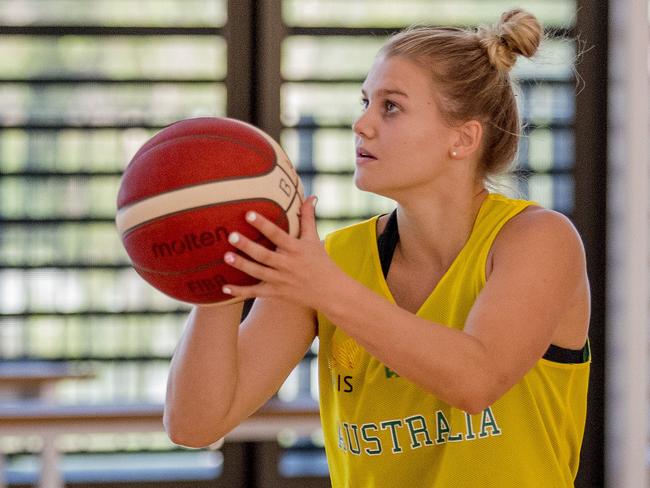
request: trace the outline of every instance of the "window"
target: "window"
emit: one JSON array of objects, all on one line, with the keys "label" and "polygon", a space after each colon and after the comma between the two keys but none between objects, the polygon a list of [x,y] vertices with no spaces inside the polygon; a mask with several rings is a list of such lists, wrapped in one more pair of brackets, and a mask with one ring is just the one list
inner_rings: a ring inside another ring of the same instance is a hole
[{"label": "window", "polygon": [[[218,0],[144,0],[136,3],[125,0],[51,0],[46,8],[38,0],[6,1],[0,5],[0,274],[0,357],[5,361],[28,358],[91,364],[97,376],[92,380],[62,382],[56,394],[65,403],[162,402],[169,362],[188,309],[151,288],[132,270],[114,227],[115,204],[120,174],[138,147],[156,131],[176,120],[196,116],[224,116],[226,111],[226,42],[222,33],[226,20],[226,2]],[[159,449],[171,447],[163,432],[158,436],[98,436],[90,440],[75,435],[62,440],[67,450],[102,449]],[[17,440],[2,447],[11,452],[29,448]]]},{"label": "window", "polygon": [[[236,66],[227,66],[227,0],[95,0],[51,0],[46,10],[37,0],[7,1],[0,4],[0,277],[0,359],[29,358],[91,363],[97,374],[96,380],[63,383],[57,393],[64,402],[162,402],[170,356],[178,340],[188,307],[167,298],[142,281],[130,267],[114,227],[115,199],[122,170],[142,143],[167,124],[188,117],[233,115],[233,85],[226,88],[226,77]],[[474,25],[494,22],[497,14],[512,7],[503,0],[431,2],[423,0],[283,0],[278,19],[266,19],[263,7],[256,25],[264,25],[278,37],[285,26],[287,35],[281,39],[277,80],[244,95],[259,101],[251,121],[265,128],[263,105],[279,117],[277,136],[301,174],[307,194],[317,194],[320,236],[335,228],[392,209],[393,201],[358,191],[352,183],[354,157],[351,125],[359,112],[360,87],[375,53],[390,33],[410,24]],[[524,178],[506,182],[533,200],[571,215],[574,208],[574,134],[576,81],[571,67],[577,46],[561,37],[572,29],[577,5],[567,0],[527,0],[519,3],[540,17],[550,37],[535,63],[521,61],[514,71],[521,84],[520,106],[527,126],[518,157]],[[314,349],[281,388],[280,397],[289,400],[305,393],[316,397]],[[167,439],[122,436],[109,439],[107,449],[170,448]],[[243,63],[270,66],[264,49],[251,49]],[[64,441],[70,451],[89,448],[80,438]],[[1,447],[10,452],[27,448],[18,441]]]}]

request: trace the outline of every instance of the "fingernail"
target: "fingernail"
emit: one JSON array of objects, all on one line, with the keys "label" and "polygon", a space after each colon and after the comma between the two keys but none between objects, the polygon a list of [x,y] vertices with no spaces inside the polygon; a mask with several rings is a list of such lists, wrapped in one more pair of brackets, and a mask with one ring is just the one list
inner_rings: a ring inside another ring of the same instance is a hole
[{"label": "fingernail", "polygon": [[312,204],[315,208],[318,201],[318,197],[316,197],[312,200]]},{"label": "fingernail", "polygon": [[250,212],[247,212],[246,217],[245,217],[248,222],[252,222],[256,220],[256,213],[252,211],[248,211]]},{"label": "fingernail", "polygon": [[224,260],[225,262],[230,264],[234,262],[235,258],[233,254],[231,253],[226,253],[224,256]]},{"label": "fingernail", "polygon": [[232,290],[228,287],[227,286],[223,286],[222,289],[223,293],[228,294],[232,294]]},{"label": "fingernail", "polygon": [[233,232],[229,235],[228,239],[231,244],[236,244],[240,239],[239,235],[237,232]]}]

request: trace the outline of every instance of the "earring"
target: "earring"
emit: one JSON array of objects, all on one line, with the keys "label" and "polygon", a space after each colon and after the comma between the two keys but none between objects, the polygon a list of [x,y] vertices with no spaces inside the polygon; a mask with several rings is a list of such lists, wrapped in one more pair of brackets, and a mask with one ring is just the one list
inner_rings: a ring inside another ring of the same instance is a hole
[{"label": "earring", "polygon": [[451,153],[452,157],[456,157],[457,156],[457,152],[456,151],[452,151]]}]

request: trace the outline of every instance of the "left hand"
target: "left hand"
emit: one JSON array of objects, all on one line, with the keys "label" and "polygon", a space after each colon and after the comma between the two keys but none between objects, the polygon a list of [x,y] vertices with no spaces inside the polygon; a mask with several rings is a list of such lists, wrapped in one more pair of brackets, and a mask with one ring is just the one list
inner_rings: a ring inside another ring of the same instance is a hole
[{"label": "left hand", "polygon": [[317,232],[315,216],[315,205],[317,198],[312,196],[302,203],[300,218],[300,237],[295,239],[275,224],[258,213],[249,212],[245,215],[247,222],[258,230],[276,246],[275,252],[238,233],[230,235],[229,240],[234,247],[250,256],[255,262],[233,252],[227,252],[224,256],[224,261],[235,268],[262,281],[254,286],[239,286],[228,284],[223,287],[224,292],[236,297],[251,298],[255,297],[278,298],[299,303],[317,310],[323,302],[327,289],[334,289],[330,283],[341,271],[327,254]]}]

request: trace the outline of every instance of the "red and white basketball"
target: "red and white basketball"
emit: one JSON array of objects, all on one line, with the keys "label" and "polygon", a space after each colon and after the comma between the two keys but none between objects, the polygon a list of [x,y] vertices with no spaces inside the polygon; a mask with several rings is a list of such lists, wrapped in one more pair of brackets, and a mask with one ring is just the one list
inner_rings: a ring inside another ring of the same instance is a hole
[{"label": "red and white basketball", "polygon": [[226,251],[238,252],[228,241],[228,235],[235,230],[273,250],[273,244],[243,219],[247,211],[253,210],[265,216],[293,236],[299,235],[299,209],[304,198],[302,184],[293,166],[280,146],[260,129],[241,121],[225,118],[196,118],[179,121],[163,129],[143,145],[134,156],[123,174],[118,194],[116,223],[124,246],[136,271],[151,285],[175,299],[194,304],[229,303],[241,300],[222,293],[222,286],[227,283],[246,286],[256,284],[257,280],[224,263],[223,258]]}]

